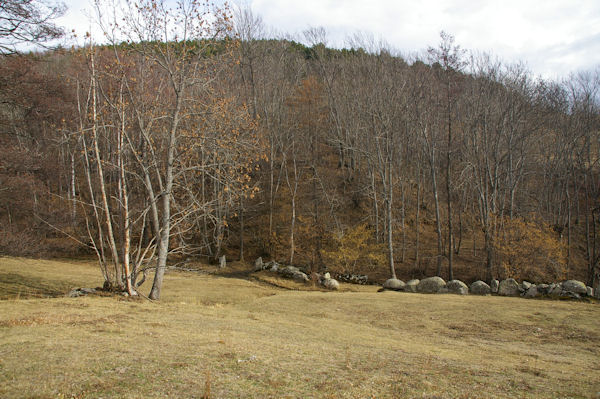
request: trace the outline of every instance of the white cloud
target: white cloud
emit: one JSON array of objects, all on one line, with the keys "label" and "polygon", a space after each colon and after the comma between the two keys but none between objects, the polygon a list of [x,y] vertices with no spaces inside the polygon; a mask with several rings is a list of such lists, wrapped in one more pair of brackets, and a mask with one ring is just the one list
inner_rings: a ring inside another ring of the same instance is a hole
[{"label": "white cloud", "polygon": [[102,32],[95,22],[95,14],[92,0],[67,0],[67,11],[65,15],[57,20],[57,24],[64,26],[67,30],[69,32],[73,31],[76,36],[75,40],[77,44],[82,45],[83,43],[86,32],[92,33],[95,41],[101,41],[103,36]]},{"label": "white cloud", "polygon": [[550,77],[565,76],[570,71],[594,67],[600,64],[600,2],[585,0],[574,1],[564,0],[533,1],[529,0],[505,0],[501,2],[493,0],[411,1],[373,0],[369,2],[354,0],[339,1],[333,0],[253,0],[252,5],[255,12],[263,16],[265,22],[284,32],[297,33],[310,26],[323,26],[332,33],[332,43],[340,45],[346,35],[359,31],[371,32],[375,37],[382,37],[394,47],[404,52],[418,51],[437,43],[439,31],[444,30],[454,35],[463,48],[491,52],[510,62],[525,61],[535,73]]},{"label": "white cloud", "polygon": [[[323,26],[329,33],[329,45],[342,46],[347,38],[357,32],[371,33],[375,39],[383,39],[394,48],[404,53],[418,52],[438,43],[440,30],[444,30],[454,35],[458,44],[467,49],[491,52],[509,62],[525,61],[534,72],[549,77],[565,76],[572,71],[591,68],[600,65],[600,0],[546,0],[542,1],[524,0],[420,0],[401,1],[391,0],[258,0],[247,0],[257,14],[261,15],[266,24],[273,27],[280,33],[300,35],[302,31],[310,27]],[[68,0],[68,13],[58,22],[68,28],[74,28],[81,42],[83,35],[91,28],[97,40],[101,40],[101,32],[87,17],[93,15],[92,0]]]}]

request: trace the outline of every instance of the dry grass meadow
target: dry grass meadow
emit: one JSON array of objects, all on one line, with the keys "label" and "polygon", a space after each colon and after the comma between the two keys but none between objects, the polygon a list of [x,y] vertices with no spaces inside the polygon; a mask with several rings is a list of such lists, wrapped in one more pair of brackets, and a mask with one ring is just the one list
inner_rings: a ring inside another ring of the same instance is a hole
[{"label": "dry grass meadow", "polygon": [[342,286],[342,292],[325,292],[259,276],[249,279],[234,271],[227,275],[171,271],[166,276],[163,298],[159,303],[108,296],[65,298],[64,293],[76,286],[93,287],[100,284],[100,274],[92,262],[32,260],[0,257],[0,373],[0,398],[455,398],[600,398],[600,304],[590,303],[491,297],[407,294],[390,292],[376,293],[377,287]]}]

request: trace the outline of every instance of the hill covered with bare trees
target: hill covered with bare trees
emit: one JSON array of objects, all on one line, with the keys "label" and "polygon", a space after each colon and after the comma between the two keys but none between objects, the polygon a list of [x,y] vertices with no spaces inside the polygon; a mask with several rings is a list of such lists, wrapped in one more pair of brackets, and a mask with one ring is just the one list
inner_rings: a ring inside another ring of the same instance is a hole
[{"label": "hill covered with bare trees", "polygon": [[259,255],[320,271],[367,274],[375,279],[432,275],[469,280],[511,277],[541,282],[577,277],[595,288],[600,278],[599,207],[600,71],[575,74],[560,83],[536,78],[522,65],[506,65],[490,56],[464,51],[447,32],[421,57],[404,58],[374,41],[358,38],[345,49],[328,48],[323,30],[307,30],[303,44],[286,39],[264,39],[260,19],[245,10],[233,17],[229,11],[196,7],[168,10],[147,5],[127,10],[122,23],[104,17],[108,43],[39,53],[0,56],[0,253],[19,255],[96,255],[106,284],[134,291],[149,271],[155,277],[150,297],[159,298],[164,268],[169,263],[196,257],[215,260],[221,256],[251,260]]}]

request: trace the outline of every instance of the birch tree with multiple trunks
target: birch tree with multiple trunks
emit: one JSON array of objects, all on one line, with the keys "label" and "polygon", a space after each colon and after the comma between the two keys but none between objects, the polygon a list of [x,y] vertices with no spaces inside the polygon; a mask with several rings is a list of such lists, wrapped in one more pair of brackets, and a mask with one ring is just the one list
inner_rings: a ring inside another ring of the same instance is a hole
[{"label": "birch tree with multiple trunks", "polygon": [[[256,190],[249,184],[249,175],[259,157],[259,141],[246,107],[231,94],[224,75],[233,58],[232,51],[235,41],[228,39],[231,28],[229,11],[192,0],[179,1],[173,7],[162,1],[145,0],[138,2],[110,2],[110,7],[119,12],[105,14],[106,4],[96,3],[98,20],[110,42],[110,46],[89,46],[90,80],[87,99],[81,115],[91,114],[88,127],[82,126],[83,144],[90,143],[91,152],[84,148],[86,173],[96,228],[88,229],[107,281],[135,296],[137,274],[155,270],[150,299],[159,299],[169,253],[191,254],[200,251],[211,251],[218,256],[226,229],[230,209],[240,196],[252,196]],[[195,228],[209,222],[214,232],[211,242],[216,244],[208,249],[198,242]],[[104,253],[107,247],[114,266],[114,279],[110,281]],[[134,248],[135,259],[132,266],[132,230],[135,226],[137,244]],[[96,66],[95,52],[102,52],[105,63]],[[100,145],[99,129],[112,138]],[[135,213],[131,208],[131,193],[137,194]],[[97,112],[100,103],[104,114]],[[105,168],[114,172],[107,176]],[[113,223],[117,213],[119,224]],[[155,267],[147,264],[154,259]]]}]

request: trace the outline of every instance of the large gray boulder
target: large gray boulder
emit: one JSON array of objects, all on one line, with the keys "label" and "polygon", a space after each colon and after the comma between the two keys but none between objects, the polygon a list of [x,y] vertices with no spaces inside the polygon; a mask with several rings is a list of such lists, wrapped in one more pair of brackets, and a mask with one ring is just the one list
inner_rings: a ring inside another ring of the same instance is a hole
[{"label": "large gray boulder", "polygon": [[417,286],[417,291],[423,293],[441,293],[442,289],[446,287],[446,283],[441,277],[432,277],[424,279],[419,282]]},{"label": "large gray boulder", "polygon": [[264,266],[262,257],[259,257],[255,260],[254,265],[254,271],[260,271],[264,269]]},{"label": "large gray boulder", "polygon": [[297,267],[293,266],[287,266],[282,268],[280,267],[278,271],[282,276],[289,278],[293,278],[297,273],[301,273],[301,272]]},{"label": "large gray boulder", "polygon": [[499,282],[497,279],[493,279],[490,284],[491,292],[495,294],[499,293],[498,292],[499,286]]},{"label": "large gray boulder", "polygon": [[550,285],[548,291],[548,295],[553,296],[560,296],[562,293],[562,288],[560,284],[554,284],[554,283]]},{"label": "large gray boulder", "polygon": [[324,279],[322,283],[323,287],[330,290],[338,290],[339,288],[339,284],[337,280],[330,278],[328,279]]},{"label": "large gray boulder", "polygon": [[526,281],[522,281],[522,282],[519,287],[519,288],[521,292],[525,292],[530,288],[532,284]]},{"label": "large gray boulder", "polygon": [[587,288],[585,284],[583,282],[575,280],[568,280],[561,283],[563,291],[568,292],[569,292],[581,295],[587,295]]},{"label": "large gray boulder", "polygon": [[531,285],[529,288],[523,295],[526,298],[532,298],[536,297],[540,295],[536,286],[537,285]]},{"label": "large gray boulder", "polygon": [[417,291],[418,283],[419,285],[420,281],[419,279],[410,279],[406,284],[404,288],[405,291],[408,292],[416,293]]},{"label": "large gray boulder", "polygon": [[519,285],[515,279],[511,278],[504,280],[500,282],[498,289],[498,295],[505,296],[519,296],[520,292],[519,287]]},{"label": "large gray boulder", "polygon": [[395,278],[391,278],[387,280],[383,283],[383,288],[391,290],[400,291],[404,290],[404,289],[406,285],[403,281]]},{"label": "large gray boulder", "polygon": [[589,297],[594,297],[594,291],[592,287],[588,286],[589,287],[586,287],[587,290],[587,294],[585,294]]},{"label": "large gray boulder", "polygon": [[448,291],[448,293],[462,295],[466,295],[469,293],[469,289],[465,283],[459,280],[450,280],[446,285],[446,287]]},{"label": "large gray boulder", "polygon": [[572,291],[563,291],[561,295],[562,297],[567,298],[579,300],[581,297],[579,294],[571,292]]},{"label": "large gray boulder", "polygon": [[480,280],[473,282],[470,287],[470,290],[471,294],[478,295],[490,295],[491,291],[491,290],[490,286],[486,283]]},{"label": "large gray boulder", "polygon": [[299,271],[292,276],[292,277],[295,282],[304,283],[310,282],[308,281],[310,280],[308,277],[305,273]]},{"label": "large gray boulder", "polygon": [[546,284],[538,284],[536,287],[539,294],[543,295],[547,295],[548,294],[550,289],[550,285]]},{"label": "large gray boulder", "polygon": [[268,270],[272,272],[278,272],[281,266],[277,262],[272,260],[272,261],[267,262],[262,264],[262,268],[259,270]]}]

